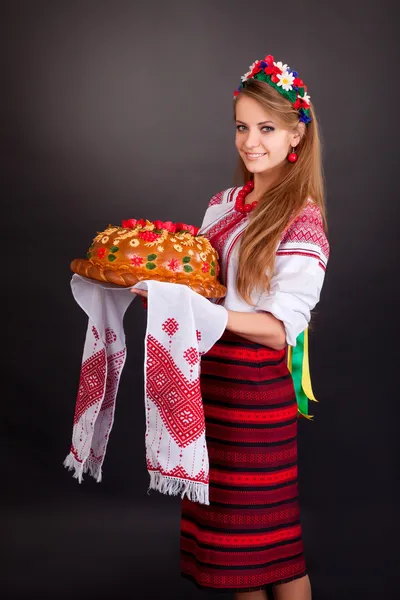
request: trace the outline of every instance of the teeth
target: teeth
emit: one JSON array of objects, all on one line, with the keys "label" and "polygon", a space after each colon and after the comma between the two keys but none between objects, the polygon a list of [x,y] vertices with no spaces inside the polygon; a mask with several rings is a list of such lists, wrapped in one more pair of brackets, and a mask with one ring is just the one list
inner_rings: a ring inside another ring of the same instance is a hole
[{"label": "teeth", "polygon": [[265,155],[265,153],[259,154],[251,154],[247,153],[247,156],[250,158],[257,158],[261,157]]}]

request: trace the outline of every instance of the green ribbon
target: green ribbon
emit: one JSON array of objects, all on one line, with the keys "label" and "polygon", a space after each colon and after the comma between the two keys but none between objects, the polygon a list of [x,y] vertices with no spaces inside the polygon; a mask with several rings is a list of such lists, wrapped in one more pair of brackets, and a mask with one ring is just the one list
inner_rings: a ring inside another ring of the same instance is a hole
[{"label": "green ribbon", "polygon": [[292,368],[291,371],[298,407],[299,413],[304,416],[308,417],[309,414],[308,409],[308,398],[303,389],[302,385],[304,350],[304,330],[296,339],[296,346],[291,348],[292,356],[291,364]]}]

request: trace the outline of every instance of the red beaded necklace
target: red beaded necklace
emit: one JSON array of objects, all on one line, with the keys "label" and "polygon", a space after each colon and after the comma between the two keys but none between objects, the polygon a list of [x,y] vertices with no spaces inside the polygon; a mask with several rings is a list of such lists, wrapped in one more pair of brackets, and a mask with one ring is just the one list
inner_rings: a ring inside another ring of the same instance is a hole
[{"label": "red beaded necklace", "polygon": [[248,181],[239,192],[237,198],[235,202],[235,208],[238,212],[243,213],[248,213],[252,211],[257,205],[259,201],[254,201],[251,203],[245,204],[245,199],[248,194],[254,189],[254,181]]}]

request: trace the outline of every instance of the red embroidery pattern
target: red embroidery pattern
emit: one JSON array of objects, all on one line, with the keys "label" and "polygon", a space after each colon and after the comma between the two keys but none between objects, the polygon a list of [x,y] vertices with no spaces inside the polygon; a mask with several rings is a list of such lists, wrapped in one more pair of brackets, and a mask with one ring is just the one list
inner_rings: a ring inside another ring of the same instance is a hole
[{"label": "red embroidery pattern", "polygon": [[196,334],[197,340],[198,341],[200,342],[202,338],[202,335],[200,331],[198,330],[196,330]]},{"label": "red embroidery pattern", "polygon": [[114,404],[114,400],[116,396],[116,390],[119,381],[120,375],[125,359],[126,348],[125,348],[107,357],[107,369],[106,390],[105,397],[100,410],[103,411],[105,410]]},{"label": "red embroidery pattern", "polygon": [[[228,254],[225,250],[226,245],[231,238],[232,244],[229,250],[229,254],[240,237],[240,235],[236,237],[236,233],[242,226],[244,215],[238,212],[233,208],[219,220],[211,224],[206,232],[201,234],[208,238],[213,247],[217,250],[219,257],[221,272],[220,279],[223,284],[227,286],[227,274],[228,262],[224,257]],[[226,191],[229,193],[227,201],[228,205],[233,202],[236,192],[243,186],[239,186]]]},{"label": "red embroidery pattern", "polygon": [[114,331],[110,328],[106,328],[105,332],[106,336],[106,343],[109,344],[110,344],[116,341],[117,339],[117,337]]},{"label": "red embroidery pattern", "polygon": [[172,318],[168,318],[162,325],[162,329],[171,337],[174,335],[179,328],[179,326],[176,320]]},{"label": "red embroidery pattern", "polygon": [[[238,233],[242,225],[242,218],[230,228],[224,231],[218,241],[221,247],[223,252],[226,245],[230,242],[229,248],[225,254],[225,259],[220,261],[223,263],[221,269],[222,273],[220,278],[227,287],[228,283],[228,270],[230,258],[233,251],[235,247],[237,242],[241,239],[242,234],[244,233],[245,229]],[[222,301],[221,298],[218,302]]]},{"label": "red embroidery pattern", "polygon": [[186,350],[185,351],[183,355],[186,361],[192,366],[196,364],[199,360],[199,354],[197,350],[193,347],[191,347]]},{"label": "red embroidery pattern", "polygon": [[[233,216],[236,212],[233,206],[231,210],[230,208],[228,215],[226,214],[223,219],[218,219],[205,227],[204,229],[207,231],[207,234],[202,233],[201,235],[205,235],[209,240],[209,231],[210,235],[214,235],[214,227],[215,229],[215,233],[225,226],[225,218],[229,215]],[[228,195],[227,203],[231,203],[233,195],[238,188],[236,187],[226,191]]]},{"label": "red embroidery pattern", "polygon": [[76,424],[81,416],[93,405],[100,401],[104,393],[104,387],[106,364],[106,353],[104,348],[95,353],[82,363],[80,379],[73,423]]},{"label": "red embroidery pattern", "polygon": [[325,271],[326,271],[326,264],[322,263],[319,256],[313,253],[309,252],[304,252],[300,250],[295,250],[295,249],[292,251],[279,251],[278,250],[277,255],[282,256],[291,256],[289,255],[303,256],[315,258],[319,261],[318,262],[319,266]]},{"label": "red embroidery pattern", "polygon": [[150,472],[155,470],[164,476],[169,477],[175,477],[181,479],[197,482],[201,482],[205,484],[209,484],[209,477],[205,474],[204,470],[200,470],[200,472],[195,476],[190,476],[180,464],[170,471],[165,470],[159,465],[155,468],[151,463],[149,459],[147,459],[147,467]]},{"label": "red embroidery pattern", "polygon": [[222,256],[223,248],[219,241],[219,237],[226,228],[230,228],[233,224],[241,220],[242,216],[241,214],[234,210],[231,210],[222,218],[212,225],[208,231],[202,235],[207,238],[216,250],[217,250],[220,257]]},{"label": "red embroidery pattern", "polygon": [[315,203],[309,202],[300,215],[295,220],[289,228],[283,235],[281,240],[281,244],[294,243],[306,243],[316,245],[318,248],[327,259],[329,258],[330,247],[323,228],[323,224],[320,209]]},{"label": "red embroidery pattern", "polygon": [[101,465],[103,461],[104,453],[99,454],[101,455],[96,455],[93,450],[93,448],[90,448],[89,457],[90,457],[90,461],[99,464],[97,465]]},{"label": "red embroidery pattern", "polygon": [[223,195],[224,191],[221,191],[212,197],[209,203],[208,207],[219,204],[221,204],[223,199]]},{"label": "red embroidery pattern", "polygon": [[162,420],[169,433],[179,447],[184,448],[199,438],[205,432],[204,415],[199,380],[198,376],[192,383],[187,379],[174,362],[170,354],[153,336],[149,335],[147,339],[147,366],[146,395],[152,400],[159,410]]}]

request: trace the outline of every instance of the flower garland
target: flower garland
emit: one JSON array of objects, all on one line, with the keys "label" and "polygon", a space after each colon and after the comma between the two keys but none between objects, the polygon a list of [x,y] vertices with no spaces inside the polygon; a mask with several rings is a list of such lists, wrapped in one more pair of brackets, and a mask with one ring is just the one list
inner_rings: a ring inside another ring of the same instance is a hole
[{"label": "flower garland", "polygon": [[311,121],[310,110],[310,97],[307,92],[307,87],[302,80],[298,77],[298,73],[289,69],[288,65],[281,62],[275,62],[273,55],[268,55],[262,60],[257,60],[249,67],[249,71],[241,77],[241,83],[234,93],[234,99],[239,95],[240,90],[244,88],[247,81],[251,78],[267,82],[292,103],[294,110],[298,110],[301,121],[307,124]]}]

